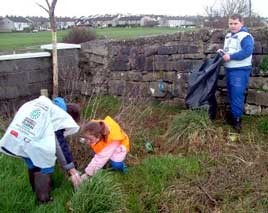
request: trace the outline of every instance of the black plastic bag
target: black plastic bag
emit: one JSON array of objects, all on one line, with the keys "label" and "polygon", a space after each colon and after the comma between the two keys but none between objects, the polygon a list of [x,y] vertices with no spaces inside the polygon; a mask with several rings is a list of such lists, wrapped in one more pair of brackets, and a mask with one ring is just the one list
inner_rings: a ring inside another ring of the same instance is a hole
[{"label": "black plastic bag", "polygon": [[219,53],[214,57],[206,60],[200,67],[200,68],[191,72],[188,79],[188,88],[187,95],[185,101],[187,107],[193,109],[197,108],[201,108],[207,106],[209,107],[209,114],[211,119],[215,119],[216,113],[217,104],[215,94],[217,87],[217,82],[221,64],[223,60],[223,56]]}]

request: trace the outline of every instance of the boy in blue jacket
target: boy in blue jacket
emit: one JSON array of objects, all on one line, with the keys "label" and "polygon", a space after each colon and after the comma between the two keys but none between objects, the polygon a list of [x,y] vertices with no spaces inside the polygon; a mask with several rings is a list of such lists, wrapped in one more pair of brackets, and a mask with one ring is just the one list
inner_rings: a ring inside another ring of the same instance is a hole
[{"label": "boy in blue jacket", "polygon": [[252,55],[254,47],[254,40],[251,34],[248,33],[247,28],[243,26],[244,22],[241,16],[237,14],[235,14],[230,17],[228,22],[230,31],[225,37],[224,46],[224,54],[223,58],[225,63],[224,64],[225,69],[226,73],[227,83],[227,89],[231,112],[231,121],[234,129],[240,134],[241,128],[241,118],[243,114],[244,108],[245,91],[246,91],[248,84],[250,73],[252,69]]}]

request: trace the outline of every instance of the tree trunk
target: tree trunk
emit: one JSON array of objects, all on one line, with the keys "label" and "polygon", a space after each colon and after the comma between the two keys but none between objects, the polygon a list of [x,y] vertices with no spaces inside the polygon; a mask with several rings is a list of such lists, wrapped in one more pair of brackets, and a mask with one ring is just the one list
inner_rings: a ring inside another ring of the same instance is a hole
[{"label": "tree trunk", "polygon": [[52,49],[53,65],[53,96],[52,94],[53,98],[54,98],[58,96],[58,65],[57,48],[57,32],[52,30],[52,44],[53,48]]}]

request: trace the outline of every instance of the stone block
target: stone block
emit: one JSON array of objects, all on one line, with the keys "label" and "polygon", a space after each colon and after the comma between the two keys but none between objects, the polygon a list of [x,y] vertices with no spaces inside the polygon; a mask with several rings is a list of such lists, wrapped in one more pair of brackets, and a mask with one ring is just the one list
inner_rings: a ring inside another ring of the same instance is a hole
[{"label": "stone block", "polygon": [[259,89],[268,91],[268,78],[260,77],[251,77],[249,80],[249,88],[252,89]]},{"label": "stone block", "polygon": [[268,92],[259,91],[253,90],[248,90],[247,98],[246,99],[247,103],[251,104],[264,106],[268,106]]},{"label": "stone block", "polygon": [[0,75],[0,85],[11,86],[23,85],[27,85],[27,81],[28,81],[27,77],[27,73],[20,72],[20,73],[1,74]]},{"label": "stone block", "polygon": [[158,48],[158,54],[161,55],[167,55],[176,54],[178,50],[178,46],[162,46]]},{"label": "stone block", "polygon": [[181,44],[183,45],[178,45],[178,52],[176,53],[181,54],[190,54],[199,53],[199,47],[195,45],[185,44]]}]

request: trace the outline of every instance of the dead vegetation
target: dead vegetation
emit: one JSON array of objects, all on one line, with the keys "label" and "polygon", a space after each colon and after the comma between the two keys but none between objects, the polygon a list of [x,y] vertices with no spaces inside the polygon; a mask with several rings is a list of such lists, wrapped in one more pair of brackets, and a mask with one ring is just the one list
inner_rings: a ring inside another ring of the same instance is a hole
[{"label": "dead vegetation", "polygon": [[[258,129],[251,127],[258,122],[258,118],[254,119],[250,118],[248,123],[243,123],[244,129],[238,141],[234,142],[229,140],[229,135],[232,130],[230,127],[224,124],[224,120],[220,119],[213,123],[208,119],[205,112],[187,111],[176,108],[169,108],[160,104],[155,106],[148,102],[142,104],[136,101],[122,102],[119,108],[113,115],[129,134],[132,142],[132,151],[128,159],[128,164],[134,166],[139,164],[148,154],[144,148],[144,141],[148,140],[152,142],[154,146],[154,155],[160,155],[172,153],[173,155],[190,156],[200,156],[200,164],[202,168],[202,172],[195,177],[180,176],[172,181],[169,185],[162,193],[161,197],[163,198],[159,204],[159,212],[175,212],[179,210],[183,212],[248,212],[253,210],[260,211],[267,209],[268,203],[268,147],[266,143],[266,134],[258,132]],[[82,152],[88,153],[88,150],[81,150],[81,145],[79,149],[80,156],[86,156]],[[84,160],[80,157],[83,163],[88,162],[89,159]]]},{"label": "dead vegetation", "polygon": [[[266,212],[268,207],[268,146],[267,142],[268,126],[268,116],[256,117],[244,116],[243,131],[236,142],[229,141],[229,136],[232,130],[220,117],[214,124],[209,121],[205,112],[183,110],[177,106],[169,106],[159,103],[153,103],[148,100],[120,99],[112,97],[103,97],[99,96],[89,99],[81,100],[81,104],[84,110],[83,115],[85,120],[92,118],[103,118],[107,115],[114,117],[122,126],[130,136],[132,148],[126,163],[131,167],[137,166],[150,155],[159,156],[169,154],[180,156],[193,156],[197,158],[202,171],[192,176],[188,176],[177,172],[176,178],[170,180],[168,185],[160,193],[161,200],[157,204],[159,212]],[[70,143],[73,155],[82,172],[93,154],[87,144],[80,144],[77,137],[73,137]],[[153,143],[154,153],[148,154],[143,143],[147,140]],[[1,129],[4,130],[2,121]]]}]

